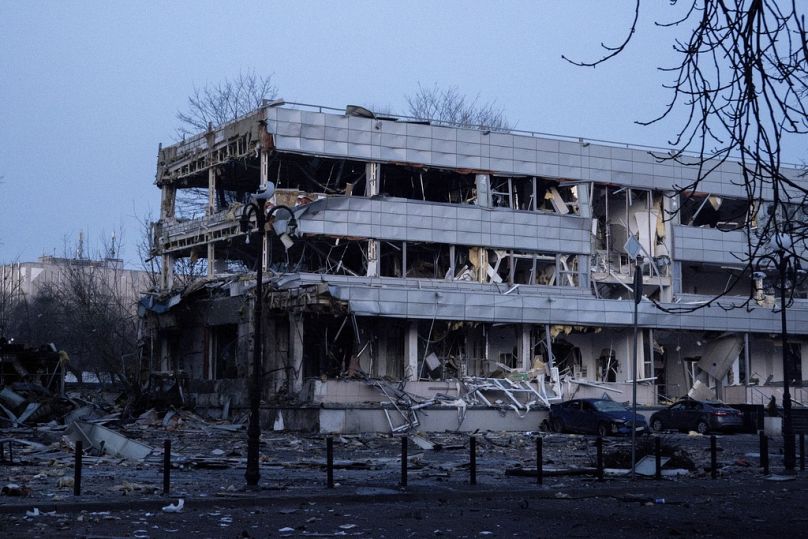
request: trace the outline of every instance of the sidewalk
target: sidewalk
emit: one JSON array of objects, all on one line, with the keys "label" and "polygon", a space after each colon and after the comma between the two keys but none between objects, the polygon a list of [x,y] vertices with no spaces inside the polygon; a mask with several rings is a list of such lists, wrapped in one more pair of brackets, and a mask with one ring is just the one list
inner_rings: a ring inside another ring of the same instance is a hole
[{"label": "sidewalk", "polygon": [[696,496],[737,493],[741,483],[744,491],[748,493],[773,489],[800,492],[808,491],[808,475],[804,472],[790,478],[774,474],[768,477],[745,478],[742,482],[725,476],[714,480],[707,478],[666,479],[658,480],[637,477],[634,481],[627,478],[607,479],[602,482],[591,479],[577,479],[574,486],[568,481],[558,481],[543,485],[531,484],[528,477],[518,482],[510,480],[504,489],[491,484],[443,486],[423,484],[405,488],[391,488],[376,486],[339,486],[330,490],[322,486],[305,489],[295,489],[294,493],[264,486],[254,491],[245,490],[210,496],[132,496],[125,499],[102,499],[96,496],[72,497],[56,501],[39,498],[18,498],[13,503],[0,503],[0,514],[22,514],[35,507],[42,512],[73,513],[83,511],[95,512],[136,510],[157,511],[181,497],[185,500],[185,508],[234,507],[274,507],[291,506],[307,503],[406,502],[411,501],[463,499],[509,496],[525,496],[535,499],[577,499],[607,497],[628,501],[647,502],[664,499],[666,503],[682,503]]}]

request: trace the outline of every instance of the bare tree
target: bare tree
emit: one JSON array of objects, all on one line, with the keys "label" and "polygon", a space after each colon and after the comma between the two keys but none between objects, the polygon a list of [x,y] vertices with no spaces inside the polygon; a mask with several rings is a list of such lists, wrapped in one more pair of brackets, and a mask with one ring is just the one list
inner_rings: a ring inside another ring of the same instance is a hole
[{"label": "bare tree", "polygon": [[436,84],[431,87],[425,87],[419,83],[418,88],[414,94],[405,96],[408,105],[409,115],[420,120],[430,120],[437,123],[455,126],[470,127],[499,131],[507,131],[510,127],[503,108],[498,106],[494,101],[481,103],[478,96],[470,98],[463,94],[455,86],[444,89],[439,88]]},{"label": "bare tree", "polygon": [[274,83],[272,74],[265,76],[256,74],[254,70],[240,72],[236,77],[214,84],[207,84],[201,87],[195,87],[192,94],[188,99],[186,111],[178,111],[176,117],[180,124],[176,132],[181,138],[204,131],[211,127],[216,128],[245,114],[259,107],[263,100],[276,98],[277,88]]},{"label": "bare tree", "polygon": [[108,373],[131,391],[137,391],[138,355],[138,323],[136,304],[142,283],[123,268],[122,260],[114,259],[62,258],[54,261],[58,275],[39,287],[34,296],[16,304],[14,320],[16,334],[30,342],[53,342],[70,355],[72,367],[97,373]]},{"label": "bare tree", "polygon": [[[676,188],[688,198],[693,195],[707,177],[728,161],[739,162],[746,199],[751,207],[745,225],[750,231],[744,263],[750,272],[765,254],[778,251],[805,263],[808,234],[808,189],[782,161],[783,139],[808,133],[808,110],[805,105],[808,94],[808,48],[804,16],[806,4],[792,0],[691,0],[683,17],[657,26],[682,28],[685,36],[673,45],[680,59],[677,65],[659,69],[672,75],[671,98],[658,117],[638,124],[649,125],[672,117],[674,111],[684,110],[686,118],[669,143],[676,148],[669,154],[656,154],[659,161],[673,161],[696,169],[695,180]],[[629,45],[640,20],[640,0],[636,0],[633,17],[625,39],[616,46],[603,45],[605,55],[594,61],[569,61],[576,65],[593,67],[618,55]],[[750,301],[755,295],[754,283],[750,283]],[[799,288],[792,282],[791,295]]]}]

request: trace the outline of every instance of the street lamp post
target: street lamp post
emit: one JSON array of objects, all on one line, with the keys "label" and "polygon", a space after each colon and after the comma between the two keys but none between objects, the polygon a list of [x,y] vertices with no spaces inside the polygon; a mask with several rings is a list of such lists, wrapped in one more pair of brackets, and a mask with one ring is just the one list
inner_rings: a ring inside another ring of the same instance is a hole
[{"label": "street lamp post", "polygon": [[642,266],[644,249],[635,235],[630,235],[623,248],[634,262],[633,291],[634,306],[633,311],[633,341],[631,374],[632,378],[632,412],[631,427],[632,431],[631,438],[631,462],[630,477],[634,478],[636,463],[636,422],[637,414],[638,342],[639,325],[638,320],[638,307],[642,299],[643,285]]},{"label": "street lamp post", "polygon": [[634,477],[636,464],[636,432],[637,428],[636,424],[637,410],[637,388],[638,370],[637,366],[638,358],[638,306],[642,299],[643,286],[642,267],[642,255],[637,255],[635,259],[635,269],[633,285],[634,290],[633,327],[632,371],[632,421],[631,425],[632,431],[631,466],[631,477]]},{"label": "street lamp post", "polygon": [[250,203],[246,205],[240,220],[240,227],[243,232],[249,233],[250,217],[254,213],[258,235],[258,251],[257,258],[253,329],[253,374],[250,389],[250,415],[247,433],[248,437],[247,450],[247,463],[245,478],[247,485],[253,487],[257,486],[260,478],[259,461],[261,428],[260,423],[260,402],[263,389],[262,336],[263,273],[264,241],[266,234],[266,224],[276,211],[283,209],[291,215],[287,229],[294,229],[295,223],[295,218],[291,209],[286,206],[280,205],[273,206],[267,214],[264,203],[274,194],[274,186],[270,181],[266,190],[251,197]]},{"label": "street lamp post", "polygon": [[783,395],[782,399],[783,413],[782,431],[784,444],[784,467],[787,472],[793,472],[795,468],[795,438],[792,419],[792,407],[790,391],[790,381],[791,373],[788,346],[787,299],[786,290],[789,279],[793,284],[800,269],[799,257],[789,251],[790,242],[779,234],[771,244],[774,249],[773,253],[761,256],[757,263],[758,271],[774,265],[777,269],[779,281],[781,324],[782,365],[783,375]]}]

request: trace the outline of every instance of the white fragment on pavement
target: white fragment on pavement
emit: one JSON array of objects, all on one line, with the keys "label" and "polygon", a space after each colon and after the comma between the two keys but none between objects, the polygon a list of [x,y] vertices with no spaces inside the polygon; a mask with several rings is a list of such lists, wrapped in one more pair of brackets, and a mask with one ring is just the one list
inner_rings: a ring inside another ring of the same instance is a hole
[{"label": "white fragment on pavement", "polygon": [[182,511],[184,507],[184,499],[179,499],[177,504],[171,504],[163,507],[162,510],[163,512],[172,513],[177,513]]},{"label": "white fragment on pavement", "polygon": [[294,532],[295,531],[294,528],[289,527],[286,527],[278,529],[278,532],[284,534],[289,534]]},{"label": "white fragment on pavement", "polygon": [[345,530],[349,530],[354,528],[358,526],[355,524],[342,524],[344,525],[340,525],[339,528]]}]

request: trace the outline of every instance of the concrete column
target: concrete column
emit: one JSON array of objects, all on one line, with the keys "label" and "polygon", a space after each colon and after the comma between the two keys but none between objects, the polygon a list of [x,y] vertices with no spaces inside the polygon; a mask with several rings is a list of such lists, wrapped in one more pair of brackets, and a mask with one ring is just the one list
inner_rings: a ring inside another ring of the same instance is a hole
[{"label": "concrete column", "polygon": [[269,152],[261,148],[260,153],[260,176],[259,191],[265,190],[268,182],[269,174]]},{"label": "concrete column", "polygon": [[[161,197],[160,220],[163,224],[173,221],[175,217],[176,188],[172,185],[163,185],[161,189]],[[173,277],[174,257],[168,254],[163,254],[161,262],[161,279],[160,283],[163,290],[170,290],[173,285]]]},{"label": "concrete column", "polygon": [[418,323],[415,321],[410,321],[407,328],[405,335],[404,352],[405,350],[404,378],[411,381],[418,380]]},{"label": "concrete column", "polygon": [[215,254],[215,245],[212,241],[207,244],[207,274],[209,278],[215,276],[217,264]]},{"label": "concrete column", "polygon": [[[475,185],[477,194],[476,201],[476,205],[483,207],[491,207],[492,200],[490,180],[490,176],[486,174],[477,174],[475,177]],[[477,276],[477,281],[483,283],[487,282],[488,252],[485,247],[480,247],[479,252],[479,270]]]},{"label": "concrete column", "polygon": [[163,254],[161,262],[161,288],[164,290],[169,290],[173,287],[174,273],[174,257],[167,254]]},{"label": "concrete column", "polygon": [[476,205],[483,207],[491,207],[491,197],[490,176],[486,174],[477,174],[475,177],[475,185],[477,194],[476,201]]},{"label": "concrete column", "polygon": [[[366,164],[366,174],[365,197],[371,197],[379,194],[380,180],[380,164],[374,162]],[[369,239],[368,244],[367,256],[368,260],[367,276],[372,277],[378,277],[380,274],[380,268],[379,264],[381,247],[379,240]]]},{"label": "concrete column", "polygon": [[[206,210],[206,216],[209,217],[216,213],[216,171],[213,167],[208,170],[208,204]],[[207,244],[207,275],[211,277],[215,276],[216,269],[215,245],[212,241]]]},{"label": "concrete column", "polygon": [[[679,207],[679,197],[677,193],[673,192],[665,192],[662,198],[665,238],[663,244],[672,260],[673,258],[675,238],[673,236],[673,229],[672,225],[679,224],[680,220]],[[664,302],[672,302],[674,295],[682,292],[681,269],[681,263],[674,261],[670,269],[671,279],[672,283],[670,287],[663,287],[660,296],[660,300]]]},{"label": "concrete column", "polygon": [[531,332],[531,326],[528,324],[521,324],[521,335],[519,353],[521,360],[521,365],[522,369],[527,370],[531,369],[532,361]]},{"label": "concrete column", "polygon": [[[591,183],[581,183],[576,185],[578,204],[578,209],[580,217],[592,218],[591,195]],[[580,288],[588,289],[590,286],[590,264],[592,253],[582,254],[577,256],[578,277],[578,283]]]},{"label": "concrete column", "polygon": [[290,393],[295,394],[302,390],[303,382],[303,340],[304,332],[303,315],[296,313],[289,313],[289,351],[287,375],[287,380]]},{"label": "concrete column", "polygon": [[160,218],[163,220],[173,220],[175,216],[175,211],[176,189],[173,185],[163,185],[161,189],[161,205]]}]

